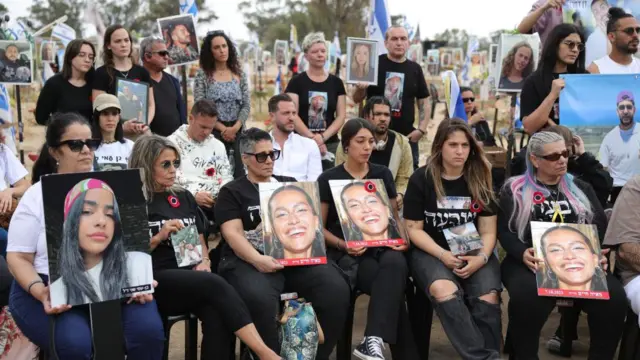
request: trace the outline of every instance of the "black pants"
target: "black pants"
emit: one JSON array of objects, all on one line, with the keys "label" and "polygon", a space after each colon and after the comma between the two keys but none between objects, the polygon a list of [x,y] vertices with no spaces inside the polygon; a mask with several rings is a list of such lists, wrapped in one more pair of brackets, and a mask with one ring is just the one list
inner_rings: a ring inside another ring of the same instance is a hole
[{"label": "black pants", "polygon": [[357,287],[366,294],[370,295],[365,336],[375,336],[380,337],[390,345],[393,358],[406,360],[418,359],[418,355],[405,302],[405,289],[409,271],[407,262],[404,253],[388,249],[376,249],[368,249],[359,260],[359,265],[357,275]]},{"label": "black pants", "polygon": [[[233,171],[233,175],[234,179],[241,177],[246,175],[242,161],[237,139],[240,134],[244,129],[241,129],[236,135],[236,140],[232,142],[226,142],[219,131],[215,130],[213,132],[214,137],[222,142],[225,146],[229,162]],[[223,122],[224,126],[230,127],[234,126],[235,122]]]},{"label": "black pants", "polygon": [[610,201],[612,207],[615,203],[622,189],[622,187],[614,187],[616,186],[612,187],[610,195]]},{"label": "black pants", "polygon": [[154,296],[158,305],[159,312],[164,316],[181,315],[187,313],[194,313],[202,322],[202,330],[201,359],[213,359],[228,360],[232,354],[230,345],[235,337],[234,332],[251,323],[251,318],[244,303],[234,288],[220,276],[212,273],[183,269],[162,270],[154,272],[154,276],[158,283]]},{"label": "black pants", "polygon": [[[538,348],[540,333],[549,315],[556,305],[556,298],[537,296],[536,275],[521,262],[507,256],[501,266],[502,280],[509,293],[510,298],[508,306],[509,324],[509,337],[512,344],[512,352],[518,360],[533,359],[538,359]],[[588,316],[588,322],[590,334],[590,345],[588,359],[593,360],[612,360],[622,333],[626,314],[628,306],[625,292],[620,282],[611,275],[607,275],[607,282],[610,296],[610,300],[573,300]]]},{"label": "black pants", "polygon": [[338,267],[331,261],[325,265],[289,267],[274,273],[261,273],[254,267],[235,256],[225,253],[220,263],[219,272],[238,292],[247,305],[258,331],[266,344],[277,353],[280,353],[280,343],[278,337],[278,315],[280,307],[280,295],[285,292],[297,292],[299,296],[312,303],[325,336],[325,342],[318,347],[316,360],[328,360],[331,353],[343,331],[349,306],[350,292],[347,282]]},{"label": "black pants", "polygon": [[8,266],[4,257],[0,256],[0,309],[5,306],[9,304],[9,297],[12,281],[13,283],[13,278],[8,268]]}]

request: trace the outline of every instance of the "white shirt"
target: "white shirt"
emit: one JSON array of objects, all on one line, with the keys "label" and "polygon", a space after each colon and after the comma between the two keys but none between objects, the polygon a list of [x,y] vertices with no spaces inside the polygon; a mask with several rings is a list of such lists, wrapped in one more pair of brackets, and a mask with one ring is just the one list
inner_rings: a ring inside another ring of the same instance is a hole
[{"label": "white shirt", "polygon": [[0,178],[0,191],[3,191],[11,185],[13,185],[23,178],[28,175],[28,172],[22,164],[18,160],[9,147],[3,144],[0,144],[0,174],[3,174]]},{"label": "white shirt", "polygon": [[608,55],[594,61],[598,68],[600,74],[636,74],[640,73],[640,60],[633,56],[632,57],[632,62],[627,65],[623,65],[616,62],[611,59],[609,55]]},{"label": "white shirt", "polygon": [[273,140],[273,148],[281,151],[280,157],[275,161],[273,175],[293,177],[299,182],[306,181],[316,181],[319,176],[322,172],[322,162],[319,148],[314,140],[306,138],[294,133],[290,133],[284,144],[284,148],[282,150],[271,132],[270,134]]},{"label": "white shirt", "polygon": [[608,133],[604,138],[600,148],[600,162],[609,172],[613,179],[613,186],[618,187],[624,186],[629,179],[634,176],[640,174],[640,127],[637,123],[633,129],[633,133],[625,143],[620,133],[620,127],[617,126]]},{"label": "white shirt", "polygon": [[[126,253],[127,274],[128,284],[129,288],[136,286],[151,285],[151,290],[147,291],[137,292],[135,293],[153,293],[153,288],[152,284],[153,280],[152,260],[151,255],[141,252],[132,251]],[[66,286],[61,276],[51,284],[50,289],[51,302],[53,307],[68,304],[67,293]],[[99,299],[104,300],[101,290],[101,275],[103,267],[103,262],[101,261],[95,266],[86,272]],[[91,302],[85,294],[84,299],[84,304]],[[82,305],[80,304],[69,304],[70,305]],[[105,299],[108,300],[115,300],[113,299]]]},{"label": "white shirt", "polygon": [[606,35],[597,27],[591,34],[587,40],[585,48],[586,53],[586,57],[585,64],[590,64],[596,60],[608,55],[608,40]]},{"label": "white shirt", "polygon": [[124,139],[124,144],[118,141],[111,143],[102,143],[96,150],[94,154],[96,162],[98,165],[98,169],[94,169],[95,171],[114,170],[122,170],[128,168],[128,161],[134,145],[134,142],[128,139]]},{"label": "white shirt", "polygon": [[34,267],[37,273],[49,275],[48,259],[46,243],[46,236],[43,203],[43,198],[41,182],[37,182],[26,191],[20,201],[11,219],[8,231],[8,239],[7,252],[31,253],[35,253],[34,262]]}]

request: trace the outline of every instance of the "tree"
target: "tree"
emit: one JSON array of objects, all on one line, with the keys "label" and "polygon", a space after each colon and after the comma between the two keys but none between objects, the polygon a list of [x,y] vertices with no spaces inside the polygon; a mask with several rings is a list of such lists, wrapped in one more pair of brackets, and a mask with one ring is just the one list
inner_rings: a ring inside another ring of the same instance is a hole
[{"label": "tree", "polygon": [[8,12],[8,9],[4,4],[0,3],[0,13],[1,13],[5,14],[4,13]]},{"label": "tree", "polygon": [[67,15],[67,20],[65,23],[75,30],[78,37],[82,37],[82,11],[85,7],[85,0],[34,0],[33,4],[28,9],[30,16],[29,18],[34,22],[35,28],[46,25],[63,16]]}]

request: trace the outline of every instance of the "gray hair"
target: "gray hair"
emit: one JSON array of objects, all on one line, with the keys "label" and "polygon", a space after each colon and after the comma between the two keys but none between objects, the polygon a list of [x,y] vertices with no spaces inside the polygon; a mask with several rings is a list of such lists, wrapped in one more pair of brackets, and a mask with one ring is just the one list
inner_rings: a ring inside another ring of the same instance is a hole
[{"label": "gray hair", "polygon": [[388,27],[385,33],[385,40],[388,40],[389,34],[393,29],[397,29],[399,28],[404,29],[407,33],[408,36],[408,32],[406,28],[402,25],[399,25],[395,24]]},{"label": "gray hair", "polygon": [[241,133],[238,139],[239,146],[239,150],[241,153],[241,155],[248,153],[253,153],[255,149],[256,144],[261,141],[273,141],[269,133],[261,129],[257,128],[249,128]]},{"label": "gray hair", "polygon": [[306,35],[302,43],[302,48],[304,53],[307,53],[310,48],[314,45],[320,43],[321,43],[326,46],[326,41],[324,33],[320,32],[314,32]]},{"label": "gray hair", "polygon": [[[154,178],[154,166],[155,162],[164,149],[168,149],[173,150],[176,154],[177,159],[180,159],[180,153],[178,147],[170,140],[161,136],[155,135],[145,135],[139,138],[134,144],[129,160],[128,167],[132,169],[139,168],[143,170],[143,190],[149,203],[152,201],[156,186]],[[169,192],[174,193],[180,191],[184,191],[184,189],[175,183],[173,186],[169,188]]]},{"label": "gray hair", "polygon": [[558,133],[546,131],[542,131],[534,134],[530,139],[527,146],[527,150],[526,154],[528,160],[531,155],[538,156],[544,156],[544,146],[551,143],[560,142],[560,141],[565,142],[564,137]]},{"label": "gray hair", "polygon": [[140,57],[142,62],[146,61],[145,60],[145,54],[150,53],[152,52],[152,48],[154,44],[158,43],[163,44],[165,43],[163,39],[156,37],[150,36],[152,37],[148,37],[144,38],[140,44]]}]

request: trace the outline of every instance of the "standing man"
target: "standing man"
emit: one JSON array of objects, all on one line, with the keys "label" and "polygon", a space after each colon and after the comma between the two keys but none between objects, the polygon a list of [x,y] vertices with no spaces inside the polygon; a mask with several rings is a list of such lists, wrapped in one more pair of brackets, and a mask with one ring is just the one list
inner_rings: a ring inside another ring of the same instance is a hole
[{"label": "standing man", "polygon": [[596,22],[596,26],[593,32],[589,35],[585,45],[586,57],[585,64],[591,64],[594,60],[599,59],[609,54],[611,50],[611,44],[607,38],[608,34],[607,24],[608,20],[608,13],[610,6],[607,0],[593,0],[591,4],[591,10]]},{"label": "standing man", "polygon": [[567,0],[537,0],[533,5],[529,13],[520,23],[517,28],[518,31],[523,34],[527,34],[538,33],[543,47],[548,36],[555,26],[563,23],[562,7]]},{"label": "standing man", "polygon": [[611,50],[610,54],[602,57],[590,63],[587,70],[592,74],[635,74],[640,73],[640,62],[634,55],[638,50],[640,25],[633,15],[626,13],[622,8],[613,8],[609,9],[609,19],[607,23],[607,36],[611,46]]},{"label": "standing man", "polygon": [[314,140],[299,135],[294,132],[295,126],[295,119],[297,115],[296,105],[290,96],[286,94],[278,94],[269,99],[268,104],[269,115],[270,119],[274,125],[273,129],[270,133],[273,143],[274,150],[280,150],[280,157],[275,160],[273,174],[280,176],[292,177],[299,181],[316,181],[318,177],[322,172],[322,162],[319,148]]},{"label": "standing man", "polygon": [[[408,137],[412,151],[414,169],[418,168],[419,154],[419,148],[418,143],[422,137],[426,135],[430,112],[428,99],[429,93],[422,69],[420,65],[406,58],[406,54],[409,43],[407,30],[402,26],[396,25],[389,27],[385,35],[385,46],[388,53],[379,56],[379,63],[378,82],[377,87],[359,83],[353,95],[353,99],[356,104],[362,102],[366,97],[383,96],[391,103],[391,118],[390,129]],[[416,99],[418,104],[419,113],[418,118],[418,129],[414,128]]]},{"label": "standing man", "polygon": [[153,119],[150,124],[151,131],[156,134],[163,136],[168,136],[175,132],[182,124],[186,124],[186,105],[181,94],[179,81],[171,75],[163,71],[168,65],[168,53],[164,40],[156,38],[150,37],[145,39],[141,42],[140,51],[144,68],[150,73],[156,106],[156,111]]}]

